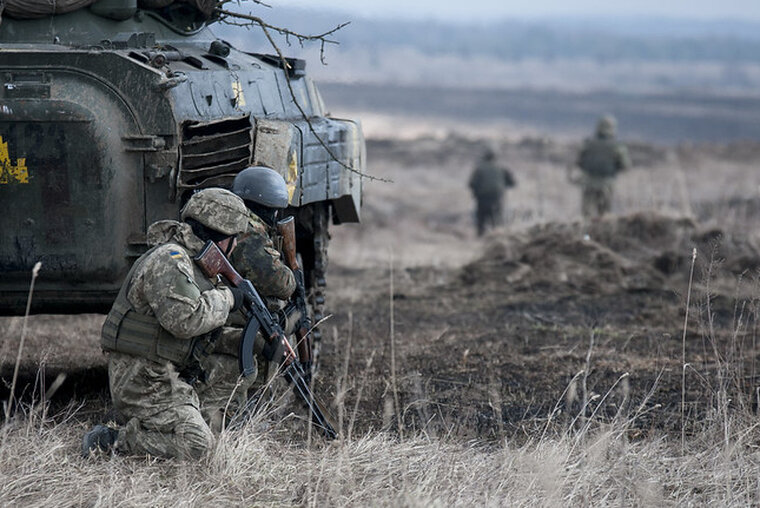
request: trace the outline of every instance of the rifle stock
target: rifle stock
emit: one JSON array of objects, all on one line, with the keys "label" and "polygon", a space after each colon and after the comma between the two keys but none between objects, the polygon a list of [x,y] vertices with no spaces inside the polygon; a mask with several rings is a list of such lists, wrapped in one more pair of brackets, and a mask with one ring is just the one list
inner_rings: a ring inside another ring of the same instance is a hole
[{"label": "rifle stock", "polygon": [[290,216],[277,222],[277,228],[279,233],[283,239],[283,253],[287,264],[290,269],[294,271],[300,269],[297,258],[296,251],[295,224],[294,216]]},{"label": "rifle stock", "polygon": [[295,221],[293,215],[277,222],[278,231],[282,238],[283,253],[287,266],[293,271],[296,281],[296,306],[301,314],[301,319],[295,331],[297,342],[297,348],[299,360],[310,369],[310,363],[312,359],[312,351],[311,339],[309,335],[310,322],[306,300],[304,277],[303,271],[299,265],[296,250]]},{"label": "rifle stock", "polygon": [[207,277],[214,278],[218,275],[222,276],[230,282],[234,286],[239,288],[245,279],[238,273],[214,242],[208,241],[200,253],[193,259]]}]

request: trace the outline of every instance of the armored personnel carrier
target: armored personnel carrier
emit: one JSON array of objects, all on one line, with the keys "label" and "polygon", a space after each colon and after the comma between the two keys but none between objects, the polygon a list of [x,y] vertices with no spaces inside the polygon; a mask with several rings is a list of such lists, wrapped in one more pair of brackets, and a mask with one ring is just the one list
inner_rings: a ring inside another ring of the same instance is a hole
[{"label": "armored personnel carrier", "polygon": [[107,312],[132,262],[146,249],[146,226],[159,219],[177,218],[180,207],[194,190],[211,186],[229,187],[236,173],[252,164],[264,164],[279,171],[289,184],[291,213],[296,216],[298,245],[318,320],[327,258],[328,223],[358,222],[362,188],[361,175],[365,166],[364,138],[358,122],[329,117],[314,82],[305,74],[305,61],[254,53],[236,48],[213,35],[214,17],[200,5],[185,1],[153,0],[151,5],[137,5],[136,0],[76,0],[72,12],[60,14],[62,3],[49,5],[58,12],[33,11],[34,2],[7,0],[0,28],[0,191],[0,314],[24,313],[32,268],[37,261],[43,262],[32,302],[32,312],[59,313]]}]

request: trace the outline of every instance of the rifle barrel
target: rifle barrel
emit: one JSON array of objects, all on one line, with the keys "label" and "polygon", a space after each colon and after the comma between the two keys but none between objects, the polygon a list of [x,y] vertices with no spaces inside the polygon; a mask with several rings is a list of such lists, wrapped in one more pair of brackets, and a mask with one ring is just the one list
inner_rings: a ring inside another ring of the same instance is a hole
[{"label": "rifle barrel", "polygon": [[318,402],[311,391],[302,374],[299,370],[299,366],[294,362],[287,366],[284,374],[289,381],[293,383],[302,398],[308,406],[312,417],[312,422],[323,431],[326,438],[333,439],[337,439],[337,433],[334,428],[328,420]]}]

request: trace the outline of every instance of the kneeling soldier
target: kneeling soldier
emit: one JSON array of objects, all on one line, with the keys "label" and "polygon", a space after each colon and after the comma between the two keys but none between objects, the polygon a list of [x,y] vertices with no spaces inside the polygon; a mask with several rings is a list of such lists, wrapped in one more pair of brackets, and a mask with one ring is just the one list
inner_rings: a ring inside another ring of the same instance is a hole
[{"label": "kneeling soldier", "polygon": [[84,436],[82,447],[83,456],[98,448],[107,450],[115,446],[119,452],[167,457],[200,458],[213,446],[214,435],[203,415],[199,392],[203,391],[207,370],[204,365],[230,312],[239,309],[243,303],[241,290],[226,287],[206,278],[193,261],[206,242],[213,240],[227,256],[235,249],[238,234],[244,233],[248,226],[248,212],[241,198],[224,189],[205,189],[191,196],[181,213],[182,222],[164,220],[153,224],[148,231],[148,243],[155,246],[135,262],[103,326],[101,344],[109,356],[109,381],[113,405],[127,420],[127,425],[118,430],[99,424]]}]

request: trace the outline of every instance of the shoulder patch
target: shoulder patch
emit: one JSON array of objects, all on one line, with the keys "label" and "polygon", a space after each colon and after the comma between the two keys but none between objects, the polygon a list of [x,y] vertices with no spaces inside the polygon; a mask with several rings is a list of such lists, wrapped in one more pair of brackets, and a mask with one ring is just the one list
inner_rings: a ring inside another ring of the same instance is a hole
[{"label": "shoulder patch", "polygon": [[170,257],[173,259],[181,259],[183,258],[183,254],[181,252],[174,250],[173,250],[169,252]]},{"label": "shoulder patch", "polygon": [[197,283],[193,278],[192,273],[186,266],[181,263],[176,266],[182,276],[176,277],[173,281],[172,292],[177,295],[181,295],[188,298],[193,301],[197,301],[201,295],[201,290]]}]

